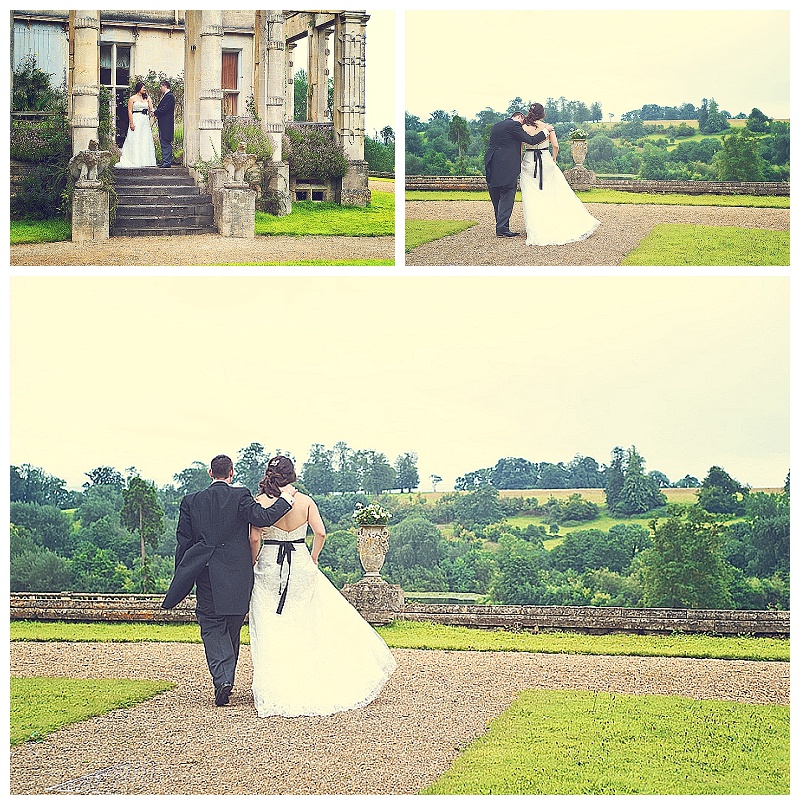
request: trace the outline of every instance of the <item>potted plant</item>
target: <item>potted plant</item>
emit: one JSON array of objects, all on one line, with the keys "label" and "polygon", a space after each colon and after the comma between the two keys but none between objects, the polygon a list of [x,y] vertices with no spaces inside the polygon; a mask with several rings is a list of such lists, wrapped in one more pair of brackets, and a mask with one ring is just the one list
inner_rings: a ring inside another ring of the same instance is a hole
[{"label": "potted plant", "polygon": [[358,503],[352,515],[357,523],[357,545],[361,562],[365,572],[365,577],[379,577],[388,549],[388,540],[389,536],[388,523],[391,513],[386,509],[375,502],[365,505]]},{"label": "potted plant", "polygon": [[586,157],[588,145],[587,141],[588,133],[579,127],[572,130],[570,134],[571,144],[571,152],[576,168],[583,168],[583,164]]}]

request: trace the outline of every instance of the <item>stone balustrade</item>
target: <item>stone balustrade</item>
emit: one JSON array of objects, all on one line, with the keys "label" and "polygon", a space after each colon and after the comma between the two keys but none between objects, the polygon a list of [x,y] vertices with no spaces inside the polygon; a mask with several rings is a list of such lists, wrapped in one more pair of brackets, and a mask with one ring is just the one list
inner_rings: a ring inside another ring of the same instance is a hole
[{"label": "stone balustrade", "polygon": [[[728,182],[663,180],[663,181],[628,179],[596,178],[593,187],[597,189],[610,189],[623,191],[662,194],[671,193],[692,194],[782,196],[790,196],[790,182]],[[484,176],[426,176],[417,175],[405,177],[405,190],[487,190]]]},{"label": "stone balustrade", "polygon": [[[345,593],[365,618],[375,625],[389,623],[393,620],[421,621],[476,628],[534,632],[552,630],[599,634],[606,633],[663,634],[687,633],[788,638],[790,633],[790,613],[785,611],[728,610],[703,610],[664,608],[624,608],[620,607],[441,605],[407,603],[396,585],[383,585],[388,603],[370,601],[363,585],[352,585]],[[11,620],[179,623],[194,622],[194,597],[190,596],[173,610],[160,609],[163,595],[64,593],[11,593]]]}]

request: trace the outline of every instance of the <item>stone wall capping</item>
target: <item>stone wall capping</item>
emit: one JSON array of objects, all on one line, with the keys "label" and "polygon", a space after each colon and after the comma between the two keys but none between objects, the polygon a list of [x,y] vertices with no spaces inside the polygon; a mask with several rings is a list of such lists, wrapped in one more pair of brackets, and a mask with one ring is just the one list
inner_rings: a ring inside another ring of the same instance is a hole
[{"label": "stone wall capping", "polygon": [[[695,610],[691,609],[545,606],[433,605],[406,602],[401,588],[379,579],[365,579],[345,587],[342,592],[367,621],[375,625],[384,625],[396,621],[428,622],[477,628],[535,632],[560,631],[595,634],[616,633],[652,634],[712,634],[730,636],[741,635],[788,638],[790,633],[790,613],[786,611],[736,610]],[[100,621],[170,623],[195,623],[195,599],[191,595],[173,610],[160,609],[164,595],[79,593],[67,592],[43,593],[11,593],[10,602],[10,620],[65,621],[87,622]]]}]

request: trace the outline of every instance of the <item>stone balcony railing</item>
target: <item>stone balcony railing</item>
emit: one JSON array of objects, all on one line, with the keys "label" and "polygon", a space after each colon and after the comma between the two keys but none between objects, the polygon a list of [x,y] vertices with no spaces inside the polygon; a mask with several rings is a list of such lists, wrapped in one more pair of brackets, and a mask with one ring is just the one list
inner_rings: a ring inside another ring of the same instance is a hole
[{"label": "stone balcony railing", "polygon": [[[650,180],[607,178],[596,178],[593,188],[658,194],[675,193],[695,195],[705,194],[724,195],[790,196],[790,182],[730,182],[659,180]],[[483,176],[430,176],[415,175],[406,177],[405,190],[487,190],[486,181]]]},{"label": "stone balcony railing", "polygon": [[[703,610],[664,608],[626,608],[612,607],[443,605],[403,603],[400,611],[377,611],[362,600],[353,600],[354,604],[373,625],[389,623],[393,620],[422,621],[477,628],[535,632],[551,630],[601,634],[606,633],[662,634],[691,633],[731,636],[740,635],[789,638],[790,613],[782,611],[728,610]],[[190,596],[175,609],[165,610],[160,607],[164,595],[65,593],[11,593],[11,620],[179,623],[194,622],[194,598]]]}]

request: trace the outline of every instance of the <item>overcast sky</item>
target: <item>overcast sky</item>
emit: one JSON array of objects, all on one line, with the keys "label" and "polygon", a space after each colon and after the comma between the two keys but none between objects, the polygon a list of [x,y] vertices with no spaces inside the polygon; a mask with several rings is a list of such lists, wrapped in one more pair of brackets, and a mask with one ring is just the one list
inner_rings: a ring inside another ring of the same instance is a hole
[{"label": "overcast sky", "polygon": [[425,120],[437,108],[471,118],[488,106],[503,112],[514,97],[544,103],[548,97],[601,103],[605,121],[612,112],[615,120],[646,103],[677,106],[688,101],[699,107],[703,98],[712,98],[733,116],[756,107],[773,118],[789,118],[789,11],[588,10],[542,10],[543,6],[527,4],[527,10],[493,11],[413,11],[406,13],[406,64],[405,109]]},{"label": "overcast sky", "polygon": [[86,471],[106,463],[122,470],[132,465],[161,485],[194,460],[208,461],[219,451],[232,455],[252,441],[292,452],[302,465],[313,442],[385,452],[391,462],[405,450],[418,453],[422,489],[429,489],[432,472],[444,477],[440,489],[451,488],[456,476],[509,456],[558,462],[580,453],[607,463],[612,447],[636,445],[648,464],[675,480],[690,472],[701,479],[711,464],[720,464],[741,481],[756,486],[782,486],[789,465],[788,278],[784,277],[266,277],[39,277],[11,279],[11,464],[32,463],[80,488]]}]

